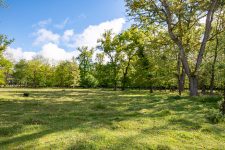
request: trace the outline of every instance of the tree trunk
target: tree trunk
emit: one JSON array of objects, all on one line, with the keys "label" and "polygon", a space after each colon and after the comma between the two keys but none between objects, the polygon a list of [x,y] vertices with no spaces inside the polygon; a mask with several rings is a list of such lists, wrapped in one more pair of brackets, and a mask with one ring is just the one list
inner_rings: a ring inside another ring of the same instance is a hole
[{"label": "tree trunk", "polygon": [[153,93],[153,88],[154,87],[150,86],[150,93]]},{"label": "tree trunk", "polygon": [[203,84],[202,89],[202,95],[205,95],[206,93],[206,85]]},{"label": "tree trunk", "polygon": [[216,35],[216,42],[214,56],[213,62],[211,70],[211,74],[210,85],[210,95],[213,95],[214,86],[215,74],[215,65],[217,60],[218,50],[218,43],[219,45],[218,35]]},{"label": "tree trunk", "polygon": [[187,58],[185,54],[185,50],[183,46],[182,39],[181,39],[174,33],[173,28],[173,21],[172,23],[173,18],[172,14],[170,10],[170,5],[169,7],[168,1],[164,0],[162,1],[160,1],[164,8],[164,11],[162,11],[164,14],[165,15],[167,24],[168,32],[171,38],[176,44],[179,47],[180,51],[181,60],[185,70],[185,73],[188,75],[189,79],[190,96],[197,96],[198,94],[197,74],[200,68],[200,67],[207,42],[210,35],[211,30],[211,26],[213,19],[214,13],[216,10],[216,6],[217,6],[219,1],[217,0],[212,0],[206,16],[206,20],[203,38],[201,44],[198,54],[197,60],[195,66],[194,73],[193,71],[194,76],[192,75]]},{"label": "tree trunk", "polygon": [[117,89],[117,68],[115,64],[113,65],[115,65],[114,68],[114,91],[118,90]]},{"label": "tree trunk", "polygon": [[179,95],[181,95],[184,90],[185,78],[185,73],[183,67],[182,68],[182,73],[178,75],[178,87]]},{"label": "tree trunk", "polygon": [[118,90],[117,89],[117,82],[118,81],[114,80],[114,91]]},{"label": "tree trunk", "polygon": [[197,76],[193,75],[191,76],[189,76],[189,86],[190,96],[198,96],[198,81]]},{"label": "tree trunk", "polygon": [[131,57],[130,59],[129,57],[128,62],[128,63],[125,69],[125,72],[123,74],[122,87],[122,89],[120,90],[124,91],[126,86],[127,78],[128,71],[130,64]]}]

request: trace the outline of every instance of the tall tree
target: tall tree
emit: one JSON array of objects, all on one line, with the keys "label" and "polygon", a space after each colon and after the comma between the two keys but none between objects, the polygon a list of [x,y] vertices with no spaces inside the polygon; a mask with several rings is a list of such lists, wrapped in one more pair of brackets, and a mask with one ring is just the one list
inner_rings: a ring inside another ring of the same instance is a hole
[{"label": "tall tree", "polygon": [[97,48],[103,51],[109,59],[109,66],[112,71],[112,76],[110,73],[110,77],[113,77],[109,80],[112,80],[114,88],[114,90],[117,90],[118,82],[118,77],[119,67],[119,63],[118,65],[121,56],[120,53],[120,43],[118,37],[119,36],[114,36],[111,30],[107,31],[103,34],[101,39],[98,40],[99,46]]},{"label": "tall tree", "polygon": [[[217,11],[219,7],[223,7],[225,1],[221,0],[209,0],[205,1],[201,0],[194,1],[172,0],[174,1],[164,0],[126,0],[127,9],[128,15],[133,17],[141,23],[145,25],[151,24],[155,24],[163,26],[167,26],[167,30],[169,35],[172,40],[178,47],[181,58],[182,64],[187,75],[189,79],[189,90],[191,96],[198,96],[198,75],[200,67],[202,62],[203,56],[207,42],[210,36],[212,22],[215,11]],[[187,52],[189,48],[194,47],[189,43],[184,41],[188,39],[191,32],[193,33],[200,27],[199,23],[202,18],[206,18],[204,30],[199,38],[197,35],[195,40],[200,41],[198,48],[198,55],[194,67],[191,68],[191,66],[188,60]]]},{"label": "tall tree", "polygon": [[145,42],[144,33],[140,31],[139,30],[138,28],[134,26],[120,34],[119,37],[120,49],[122,57],[121,62],[121,66],[124,66],[120,69],[122,69],[122,90],[125,90],[126,85],[128,81],[129,70],[130,70],[132,62],[137,55],[138,51],[141,50],[139,51],[143,50]]}]

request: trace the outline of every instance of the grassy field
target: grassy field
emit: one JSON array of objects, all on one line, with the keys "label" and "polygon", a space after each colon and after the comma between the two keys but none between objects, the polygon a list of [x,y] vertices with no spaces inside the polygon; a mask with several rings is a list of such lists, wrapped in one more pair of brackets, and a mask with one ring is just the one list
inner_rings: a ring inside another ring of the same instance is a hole
[{"label": "grassy field", "polygon": [[[148,91],[124,91],[126,92],[95,89],[65,89],[67,90],[57,89],[0,89],[0,149],[64,149],[73,150],[110,149],[119,150],[125,149],[129,150],[156,149],[160,150],[175,149],[225,149],[225,123],[213,124],[210,123],[204,118],[211,108],[217,107],[217,103],[206,97],[196,98],[190,98],[187,96],[177,97],[175,93],[161,93],[157,92],[150,95]],[[24,91],[30,91],[30,97],[23,97]]]}]

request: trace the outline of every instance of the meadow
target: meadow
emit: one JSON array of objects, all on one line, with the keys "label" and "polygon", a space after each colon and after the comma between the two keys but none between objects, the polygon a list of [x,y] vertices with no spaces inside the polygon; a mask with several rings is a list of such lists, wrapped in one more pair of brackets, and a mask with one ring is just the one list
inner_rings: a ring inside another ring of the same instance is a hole
[{"label": "meadow", "polygon": [[[154,149],[159,150],[180,149],[225,149],[225,122],[221,122],[217,124],[210,123],[205,116],[209,113],[211,108],[217,108],[218,98],[213,98],[205,96],[196,98],[192,98],[186,95],[179,97],[177,93],[161,92],[155,92],[150,94],[149,91],[140,91],[136,90],[124,91],[114,91],[103,89],[18,89],[2,88],[0,91],[0,150],[17,149],[55,149],[78,150],[96,150],[100,149],[104,150],[108,149],[113,150],[130,150],[136,149],[141,150]],[[29,97],[23,97],[23,92],[29,92]]]}]

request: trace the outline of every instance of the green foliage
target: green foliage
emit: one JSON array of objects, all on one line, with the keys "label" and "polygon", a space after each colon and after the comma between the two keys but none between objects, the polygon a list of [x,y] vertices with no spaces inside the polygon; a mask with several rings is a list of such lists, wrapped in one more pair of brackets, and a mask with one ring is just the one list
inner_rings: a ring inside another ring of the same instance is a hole
[{"label": "green foliage", "polygon": [[[9,38],[5,35],[0,34],[0,54],[2,57],[2,52],[6,50],[6,48],[14,41],[9,39],[7,39]],[[0,3],[1,5],[1,1]]]},{"label": "green foliage", "polygon": [[205,116],[208,121],[213,124],[218,124],[220,122],[224,121],[224,116],[225,118],[224,114],[223,116],[221,112],[215,109],[211,109],[206,116]]},{"label": "green foliage", "polygon": [[85,76],[81,82],[82,86],[85,87],[97,87],[98,85],[98,81],[93,75],[88,73],[88,74],[85,75]]},{"label": "green foliage", "polygon": [[64,87],[72,87],[77,86],[79,85],[80,77],[80,72],[77,64],[73,63],[75,62],[63,61],[65,62],[60,62],[60,64],[56,66],[55,71],[55,80],[54,84],[55,86]]},{"label": "green foliage", "polygon": [[217,103],[222,100],[222,97],[220,96],[203,96],[200,98],[202,102],[215,103]]},{"label": "green foliage", "polygon": [[[11,84],[10,74],[11,76],[13,66],[11,62],[5,58],[3,54],[4,54],[4,52],[7,48],[13,41],[14,40],[7,39],[9,38],[5,35],[0,34],[0,85],[4,85]],[[3,1],[0,1],[0,7],[3,3]]]},{"label": "green foliage", "polygon": [[56,66],[52,66],[40,58],[39,58],[29,61],[21,60],[14,66],[14,70],[13,74],[14,82],[17,85],[21,86],[42,87],[58,86],[61,87],[70,87],[79,86],[80,76],[78,65],[74,62],[66,61],[59,62]]},{"label": "green foliage", "polygon": [[28,63],[24,60],[20,60],[16,65],[15,63],[13,75],[14,76],[14,80],[15,84],[20,85],[27,85],[27,79],[28,81],[27,75]]},{"label": "green foliage", "polygon": [[84,87],[95,87],[97,85],[97,81],[96,80],[93,76],[92,73],[93,75],[92,68],[92,61],[93,51],[94,53],[93,49],[90,49],[89,51],[88,47],[82,47],[78,48],[78,51],[80,51],[80,55],[77,57],[78,63],[79,61],[80,77],[80,85]]}]

